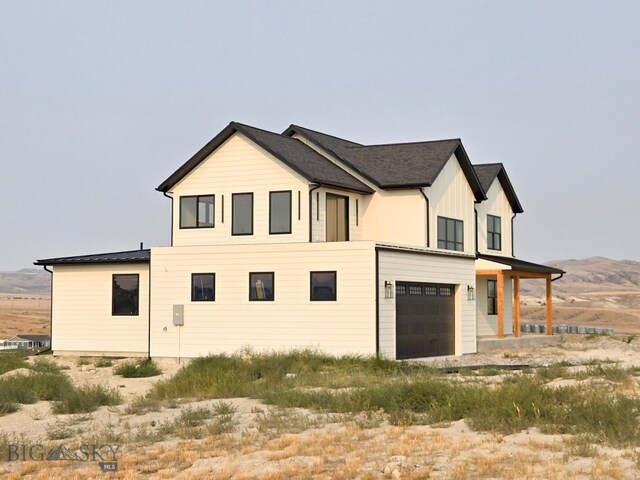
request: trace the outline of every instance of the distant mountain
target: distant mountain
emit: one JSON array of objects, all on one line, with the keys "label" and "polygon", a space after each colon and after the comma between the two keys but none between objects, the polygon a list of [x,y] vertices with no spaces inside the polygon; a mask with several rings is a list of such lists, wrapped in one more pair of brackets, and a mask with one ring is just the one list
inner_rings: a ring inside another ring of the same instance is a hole
[{"label": "distant mountain", "polygon": [[[565,294],[573,295],[607,293],[617,292],[623,294],[640,293],[640,262],[628,260],[617,260],[601,257],[591,257],[583,259],[574,259],[550,261],[545,264],[564,270],[566,274],[560,279],[554,283],[554,294],[560,295]],[[525,281],[521,283],[523,292],[535,295],[542,295],[544,291],[543,282]]]},{"label": "distant mountain", "polygon": [[0,272],[0,293],[25,294],[46,294],[50,293],[50,286],[51,278],[49,273],[41,269],[29,268],[25,268],[18,271],[10,272]]}]

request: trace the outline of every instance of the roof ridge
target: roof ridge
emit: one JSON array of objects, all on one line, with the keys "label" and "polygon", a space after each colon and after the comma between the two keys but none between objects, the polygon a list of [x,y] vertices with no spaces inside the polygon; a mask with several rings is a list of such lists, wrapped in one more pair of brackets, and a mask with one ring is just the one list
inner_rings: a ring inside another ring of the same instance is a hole
[{"label": "roof ridge", "polygon": [[141,252],[150,252],[151,249],[134,249],[132,250],[128,250],[113,252],[105,252],[101,253],[85,254],[69,256],[56,257],[45,259],[45,260],[68,259],[75,258],[88,257],[104,255],[113,255],[126,253]]},{"label": "roof ridge", "polygon": [[264,129],[250,125],[239,122],[233,121],[229,124],[235,128],[239,127],[251,129],[260,131],[261,132],[269,134],[285,139],[292,139],[289,137],[287,137],[275,132],[274,132]]},{"label": "roof ridge", "polygon": [[366,145],[362,145],[354,147],[346,147],[352,149],[363,148],[380,147],[393,146],[412,145],[419,144],[438,143],[449,142],[454,141],[461,142],[461,138],[451,138],[449,139],[434,140],[420,141],[406,142],[392,143],[378,144]]},{"label": "roof ridge", "polygon": [[[306,130],[311,132],[316,133],[329,137],[342,141],[353,143],[359,146],[366,146],[364,145],[341,137],[316,130],[294,124],[290,124],[289,129],[294,129],[296,128]],[[290,138],[292,137],[287,137]]]}]

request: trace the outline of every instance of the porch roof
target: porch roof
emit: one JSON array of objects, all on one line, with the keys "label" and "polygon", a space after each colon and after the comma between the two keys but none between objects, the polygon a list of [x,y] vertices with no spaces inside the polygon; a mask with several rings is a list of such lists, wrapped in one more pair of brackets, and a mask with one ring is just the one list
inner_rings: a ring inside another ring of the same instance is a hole
[{"label": "porch roof", "polygon": [[515,272],[521,272],[546,275],[551,274],[555,274],[562,275],[567,272],[557,268],[548,266],[525,261],[511,257],[496,256],[494,255],[478,254],[477,258],[500,264],[505,266],[504,270],[511,270]]}]

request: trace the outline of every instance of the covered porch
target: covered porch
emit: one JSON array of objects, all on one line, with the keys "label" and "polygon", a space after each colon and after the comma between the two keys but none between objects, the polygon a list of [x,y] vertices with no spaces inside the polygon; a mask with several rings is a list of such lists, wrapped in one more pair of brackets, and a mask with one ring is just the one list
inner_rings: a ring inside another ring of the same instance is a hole
[{"label": "covered porch", "polygon": [[476,263],[476,280],[478,295],[486,296],[486,303],[481,298],[477,299],[477,315],[480,323],[478,336],[494,336],[500,338],[505,338],[505,332],[516,337],[520,337],[520,285],[522,280],[533,279],[544,279],[546,286],[546,335],[552,335],[553,312],[552,295],[552,282],[559,279],[566,272],[562,270],[509,257],[479,254]]}]

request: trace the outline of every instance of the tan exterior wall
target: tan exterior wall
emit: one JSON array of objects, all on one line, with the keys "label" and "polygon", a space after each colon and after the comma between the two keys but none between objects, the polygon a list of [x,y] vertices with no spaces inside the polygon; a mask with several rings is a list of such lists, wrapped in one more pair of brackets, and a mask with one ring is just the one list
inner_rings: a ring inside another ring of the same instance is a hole
[{"label": "tan exterior wall", "polygon": [[459,355],[476,352],[475,300],[468,300],[467,291],[467,285],[475,286],[474,259],[470,257],[452,257],[441,255],[433,255],[412,253],[401,251],[394,251],[382,250],[378,252],[379,258],[379,331],[380,353],[385,356],[392,359],[396,359],[396,310],[395,299],[386,299],[384,293],[384,281],[399,282],[407,281],[420,282],[429,282],[455,285],[456,335],[455,354]]},{"label": "tan exterior wall", "polygon": [[[173,242],[174,246],[195,245],[308,242],[309,231],[308,214],[309,185],[306,180],[270,154],[237,132],[173,188]],[[215,194],[215,228],[206,228],[180,229],[180,196]],[[292,234],[269,235],[269,191],[292,190]],[[254,193],[253,214],[253,235],[232,236],[232,193]]]},{"label": "tan exterior wall", "polygon": [[[263,351],[299,348],[316,348],[332,354],[375,354],[375,267],[373,242],[323,242],[267,245],[190,246],[152,249],[152,293],[151,354],[155,357],[190,357],[222,352],[234,352],[247,346]],[[310,271],[337,270],[337,302],[310,302]],[[275,272],[275,302],[249,302],[249,272]],[[215,302],[190,302],[191,273],[216,273]],[[172,315],[174,304],[184,304],[184,327],[173,326]]]},{"label": "tan exterior wall", "polygon": [[[498,179],[496,178],[487,193],[487,199],[476,206],[478,214],[478,236],[479,252],[491,255],[512,256],[512,241],[511,220],[513,213],[511,206]],[[491,250],[487,248],[487,214],[495,215],[501,218],[501,227],[502,231],[501,246],[501,250]]]},{"label": "tan exterior wall", "polygon": [[[476,307],[477,333],[478,337],[489,336],[498,336],[497,315],[488,315],[487,280],[496,280],[495,276],[488,277],[482,276],[476,278]],[[513,294],[512,281],[510,276],[505,276],[504,291],[504,335],[513,335]]]},{"label": "tan exterior wall", "polygon": [[[148,327],[149,285],[148,264],[125,264],[86,265],[63,265],[53,267],[54,282],[52,324],[52,347],[55,353],[79,354],[77,352],[101,354],[107,352],[123,355],[146,355],[148,348]],[[139,274],[139,316],[112,316],[112,274]]]},{"label": "tan exterior wall", "polygon": [[455,155],[452,156],[431,186],[424,189],[430,201],[430,247],[437,249],[438,227],[437,217],[441,216],[464,221],[464,253],[475,254],[475,232],[474,195]]}]

